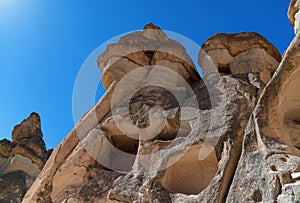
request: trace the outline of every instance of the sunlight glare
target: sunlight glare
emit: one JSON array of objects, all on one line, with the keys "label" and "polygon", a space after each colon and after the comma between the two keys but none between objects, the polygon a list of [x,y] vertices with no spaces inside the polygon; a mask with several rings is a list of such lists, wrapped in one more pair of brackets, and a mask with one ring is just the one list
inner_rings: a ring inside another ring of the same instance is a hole
[{"label": "sunlight glare", "polygon": [[0,7],[2,7],[6,5],[11,3],[13,1],[11,0],[0,0]]}]

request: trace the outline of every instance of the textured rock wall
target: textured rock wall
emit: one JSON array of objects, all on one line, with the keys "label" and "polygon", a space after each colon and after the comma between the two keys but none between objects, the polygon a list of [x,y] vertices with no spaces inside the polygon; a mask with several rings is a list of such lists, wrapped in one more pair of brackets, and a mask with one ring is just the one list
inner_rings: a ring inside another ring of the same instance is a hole
[{"label": "textured rock wall", "polygon": [[44,142],[42,138],[41,124],[39,115],[33,112],[29,117],[20,124],[14,127],[12,134],[12,142],[5,139],[0,141],[0,202],[21,202],[26,192],[29,188],[42,169],[47,159],[47,153]]}]

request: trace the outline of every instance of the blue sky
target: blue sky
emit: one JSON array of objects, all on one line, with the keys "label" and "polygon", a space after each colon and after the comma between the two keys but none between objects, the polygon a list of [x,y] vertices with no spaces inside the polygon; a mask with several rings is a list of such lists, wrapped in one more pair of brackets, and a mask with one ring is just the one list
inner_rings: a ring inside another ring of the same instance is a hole
[{"label": "blue sky", "polygon": [[34,111],[41,115],[43,132],[47,147],[51,148],[57,146],[61,141],[74,126],[72,115],[72,98],[73,88],[77,73],[87,57],[100,45],[106,41],[118,35],[135,30],[142,29],[145,24],[152,22],[164,29],[178,33],[187,37],[200,45],[208,38],[217,32],[229,32],[252,31],[260,33],[270,41],[283,53],[294,36],[293,31],[287,18],[288,0],[257,0],[247,1],[235,0],[227,1],[223,0],[205,1],[196,0],[192,1],[133,1],[67,0],[0,0],[0,92],[1,96],[0,107],[0,139],[6,138],[10,139],[13,127]]}]

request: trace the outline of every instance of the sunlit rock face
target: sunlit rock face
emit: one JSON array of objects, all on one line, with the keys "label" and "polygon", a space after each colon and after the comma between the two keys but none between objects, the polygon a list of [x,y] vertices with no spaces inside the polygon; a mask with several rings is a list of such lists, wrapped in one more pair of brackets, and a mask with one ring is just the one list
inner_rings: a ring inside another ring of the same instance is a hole
[{"label": "sunlit rock face", "polygon": [[298,34],[300,31],[300,11],[299,13],[300,7],[300,1],[298,0],[292,0],[290,4],[288,12],[288,16],[290,20],[291,25],[294,27],[295,34]]},{"label": "sunlit rock face", "polygon": [[12,134],[12,142],[5,139],[0,141],[0,202],[21,202],[26,192],[40,172],[46,161],[48,156],[42,136],[40,118],[38,114],[33,113],[20,124],[14,127]]},{"label": "sunlit rock face", "polygon": [[[158,27],[152,24],[147,24],[143,31],[137,31],[121,37],[117,43],[109,45],[99,57],[97,62],[102,72],[102,82],[106,92],[96,105],[88,112],[81,119],[52,154],[38,178],[24,197],[23,202],[187,202],[296,202],[299,188],[298,175],[300,160],[299,156],[300,96],[297,90],[300,81],[299,62],[300,64],[299,36],[295,37],[283,57],[269,41],[257,33],[216,34],[207,40],[199,51],[198,62],[204,74],[200,77],[191,59],[182,45],[170,38]],[[8,144],[2,153],[6,154],[14,147]]]}]

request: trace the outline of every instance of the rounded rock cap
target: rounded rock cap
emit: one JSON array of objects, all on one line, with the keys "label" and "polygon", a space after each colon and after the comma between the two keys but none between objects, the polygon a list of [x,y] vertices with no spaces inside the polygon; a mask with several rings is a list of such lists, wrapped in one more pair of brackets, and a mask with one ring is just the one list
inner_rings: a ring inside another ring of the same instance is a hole
[{"label": "rounded rock cap", "polygon": [[[142,31],[135,31],[120,38],[118,42],[107,46],[105,51],[98,57],[98,66],[102,71],[102,82],[105,89],[107,89],[114,80],[118,80],[132,70],[138,67],[146,67],[154,65],[159,61],[168,60],[166,61],[181,63],[188,74],[191,83],[199,82],[201,80],[193,62],[187,53],[185,48],[181,44],[174,40],[169,38],[159,27],[151,23],[146,25]],[[167,67],[171,69],[173,67]]]},{"label": "rounded rock cap", "polygon": [[[227,49],[231,56],[236,56],[241,53],[251,49],[258,48],[264,49],[269,55],[273,57],[279,62],[281,61],[281,55],[279,52],[269,41],[259,34],[255,32],[243,32],[239,33],[234,33],[230,34],[222,33],[217,34],[208,39],[202,46],[202,50],[206,52],[206,53],[211,50],[218,49]],[[200,61],[201,59],[201,55],[204,54],[200,52],[199,59]]]}]

